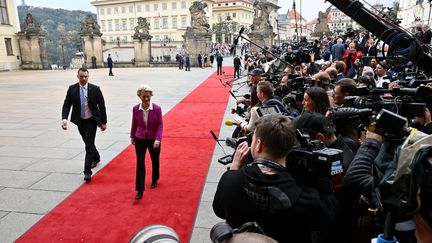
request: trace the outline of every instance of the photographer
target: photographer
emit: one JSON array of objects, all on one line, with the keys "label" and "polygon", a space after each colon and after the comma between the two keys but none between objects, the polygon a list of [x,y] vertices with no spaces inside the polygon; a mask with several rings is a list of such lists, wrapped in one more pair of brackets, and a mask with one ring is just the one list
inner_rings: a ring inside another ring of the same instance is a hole
[{"label": "photographer", "polygon": [[327,148],[332,148],[339,149],[343,151],[343,170],[346,171],[354,157],[356,150],[357,145],[353,140],[347,137],[339,136],[335,134],[336,129],[330,122],[328,118],[321,114],[316,112],[306,112],[299,117],[295,120],[296,128],[305,131],[309,135],[311,139],[322,141]]},{"label": "photographer", "polygon": [[328,171],[324,171],[315,177],[315,187],[311,187],[298,185],[290,173],[286,171],[287,156],[296,141],[295,136],[295,130],[293,124],[288,117],[278,114],[263,116],[257,121],[255,130],[250,147],[247,142],[241,143],[236,150],[230,170],[224,173],[219,182],[213,203],[213,210],[217,216],[224,219],[232,228],[237,227],[246,222],[256,221],[266,234],[279,242],[296,242],[307,243],[316,238],[314,232],[319,231],[331,223],[333,219],[336,202],[332,194],[333,188]]},{"label": "photographer", "polygon": [[257,86],[257,95],[262,104],[262,106],[277,106],[282,114],[287,114],[289,113],[286,109],[282,102],[281,103],[280,97],[274,96],[274,89],[272,84],[268,81],[263,81],[265,82],[259,82]]},{"label": "photographer", "polygon": [[[252,85],[250,92],[251,96],[256,95],[256,89],[257,85],[262,79],[263,70],[259,68],[256,68],[254,69],[248,73],[248,78]],[[237,104],[237,105],[242,104],[246,104],[250,101],[248,99],[244,98],[240,98],[236,100]]]},{"label": "photographer", "polygon": [[345,103],[344,102],[345,97],[350,96],[356,88],[357,86],[356,82],[354,80],[347,78],[337,81],[335,84],[333,95],[334,104],[337,106],[341,106]]},{"label": "photographer", "polygon": [[326,113],[330,107],[330,103],[329,98],[325,90],[319,87],[310,87],[305,91],[302,103],[303,107],[303,112],[318,112],[322,114],[326,114]]}]

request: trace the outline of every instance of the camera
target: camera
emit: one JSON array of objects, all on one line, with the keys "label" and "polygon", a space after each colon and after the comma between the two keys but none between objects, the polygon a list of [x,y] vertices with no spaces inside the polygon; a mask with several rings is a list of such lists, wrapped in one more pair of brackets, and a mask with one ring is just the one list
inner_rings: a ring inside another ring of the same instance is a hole
[{"label": "camera", "polygon": [[[251,132],[247,134],[248,135],[235,139],[237,138],[226,138],[225,142],[227,146],[231,147],[235,149],[239,146],[238,145],[245,141],[247,142],[248,146],[251,146],[253,134],[255,133]],[[233,157],[233,155],[227,155],[218,159],[218,162],[224,165],[226,165],[232,163]]]},{"label": "camera", "polygon": [[[248,236],[242,237],[243,241],[234,241],[237,242],[245,242],[245,240],[251,241],[259,239],[265,239],[265,242],[276,242],[271,238],[265,235],[263,231],[256,222],[247,222],[243,224],[237,228],[233,229],[230,225],[224,222],[220,222],[213,226],[210,232],[210,238],[213,243],[221,243],[229,241],[230,239],[234,239],[241,234],[249,234]],[[257,233],[250,233],[255,232]],[[264,241],[259,241],[262,242]]]},{"label": "camera", "polygon": [[338,149],[326,148],[322,142],[317,140],[312,140],[308,134],[297,129],[296,134],[297,139],[302,147],[293,149],[289,154],[287,158],[287,169],[295,178],[298,183],[304,185],[313,186],[317,177],[320,176],[327,176],[332,179],[335,189],[342,187],[343,166],[343,151]]}]

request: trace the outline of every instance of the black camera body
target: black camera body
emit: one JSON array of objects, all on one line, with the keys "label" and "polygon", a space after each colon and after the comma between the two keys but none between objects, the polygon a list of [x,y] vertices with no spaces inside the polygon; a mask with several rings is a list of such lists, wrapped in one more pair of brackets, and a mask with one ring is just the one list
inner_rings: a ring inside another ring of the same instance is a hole
[{"label": "black camera body", "polygon": [[301,146],[301,147],[293,149],[289,154],[287,158],[287,169],[295,178],[298,183],[304,185],[313,186],[317,177],[322,176],[328,177],[332,179],[335,189],[342,187],[342,178],[344,173],[343,168],[343,151],[338,149],[329,148],[325,148],[323,143],[317,140],[311,140],[308,134],[304,133],[297,129],[296,134]]},{"label": "black camera body", "polygon": [[[253,134],[255,133],[251,132],[244,136],[236,139],[232,138],[232,139],[227,138],[226,141],[226,145],[231,147],[235,149],[239,146],[238,145],[245,141],[248,143],[248,146],[251,146]],[[218,162],[224,165],[226,165],[232,163],[233,159],[233,155],[227,155],[218,159]]]}]

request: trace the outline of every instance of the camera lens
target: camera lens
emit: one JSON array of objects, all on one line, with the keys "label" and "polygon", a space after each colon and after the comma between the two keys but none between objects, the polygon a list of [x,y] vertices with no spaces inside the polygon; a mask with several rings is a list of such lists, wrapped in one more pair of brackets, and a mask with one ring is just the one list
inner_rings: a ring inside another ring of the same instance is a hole
[{"label": "camera lens", "polygon": [[232,227],[228,224],[224,222],[220,222],[213,226],[213,227],[210,232],[210,238],[213,243],[221,243],[228,239],[232,237],[233,233],[232,232]]}]

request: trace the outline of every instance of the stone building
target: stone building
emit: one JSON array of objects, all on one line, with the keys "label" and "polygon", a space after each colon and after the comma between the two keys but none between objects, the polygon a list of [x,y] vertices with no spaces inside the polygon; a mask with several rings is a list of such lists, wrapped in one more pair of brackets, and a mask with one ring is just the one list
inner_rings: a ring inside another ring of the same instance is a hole
[{"label": "stone building", "polygon": [[[230,30],[229,33],[219,33],[216,29],[213,35],[213,42],[224,40],[221,42],[232,42],[233,38],[237,35],[240,28],[242,25],[249,33],[249,29],[252,23],[254,15],[254,11],[252,5],[252,1],[248,0],[242,0],[238,1],[234,0],[216,0],[213,4],[212,22],[215,24],[219,24],[225,21],[228,25],[235,23],[235,26],[229,26]],[[240,39],[240,43],[244,41]]]},{"label": "stone building", "polygon": [[399,0],[399,10],[397,16],[401,21],[400,25],[404,28],[412,31],[416,25],[421,24],[427,24],[431,26],[432,22],[430,13],[432,4],[430,1],[408,0]]},{"label": "stone building", "polygon": [[15,70],[20,68],[21,59],[17,36],[16,35],[20,30],[20,25],[19,27],[17,8],[15,0],[4,0],[0,2],[0,71],[9,70]]},{"label": "stone building", "polygon": [[[152,41],[172,42],[173,41],[183,41],[183,35],[190,24],[191,18],[189,8],[195,0],[182,0],[178,1],[172,0],[151,0],[147,1],[141,0],[124,0],[120,1],[112,0],[95,0],[90,3],[97,8],[97,13],[98,23],[101,27],[102,37],[108,46],[114,46],[123,43],[130,43],[133,41],[132,36],[134,32],[134,28],[137,24],[137,17],[145,17],[150,24],[150,33],[153,37]],[[206,15],[211,26],[213,20],[211,17],[214,0],[204,0],[207,4]]]}]

